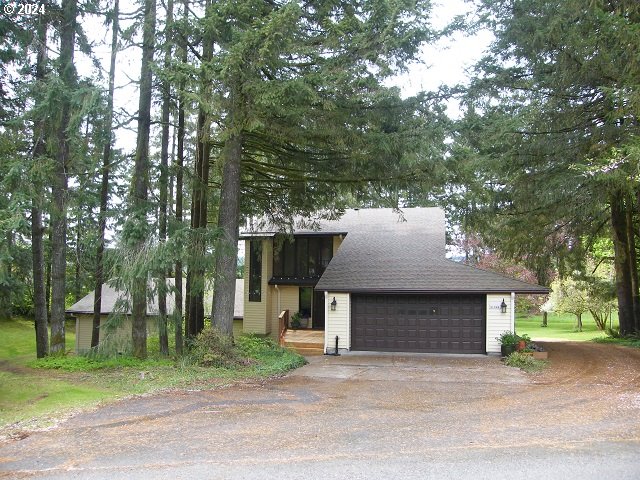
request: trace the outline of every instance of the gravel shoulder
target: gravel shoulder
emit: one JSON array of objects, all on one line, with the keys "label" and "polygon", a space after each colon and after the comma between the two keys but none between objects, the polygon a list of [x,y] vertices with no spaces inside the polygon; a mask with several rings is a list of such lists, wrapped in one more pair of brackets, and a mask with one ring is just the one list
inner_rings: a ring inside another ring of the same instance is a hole
[{"label": "gravel shoulder", "polygon": [[555,342],[544,345],[550,353],[548,369],[531,375],[503,366],[498,358],[489,356],[351,355],[311,358],[310,364],[282,378],[206,391],[178,391],[130,399],[73,417],[56,428],[0,444],[0,477],[18,478],[303,478],[513,478],[515,468],[530,469],[541,478],[564,478],[579,474],[584,478],[639,478],[640,472],[636,459],[640,444],[640,351],[611,345]]}]

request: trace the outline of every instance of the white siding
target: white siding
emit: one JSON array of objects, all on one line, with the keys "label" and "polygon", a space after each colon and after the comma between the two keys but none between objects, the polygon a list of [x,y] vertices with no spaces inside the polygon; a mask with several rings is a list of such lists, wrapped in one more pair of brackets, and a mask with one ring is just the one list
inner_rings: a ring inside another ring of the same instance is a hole
[{"label": "white siding", "polygon": [[[324,302],[328,305],[327,314],[325,321],[325,351],[333,352],[335,348],[335,337],[339,336],[339,349],[350,349],[350,293],[334,293],[330,292]],[[337,305],[335,311],[331,311],[330,304],[335,296]]]},{"label": "white siding", "polygon": [[[486,325],[486,347],[487,353],[500,353],[500,344],[496,339],[501,333],[507,330],[514,331],[513,320],[513,305],[511,293],[503,293],[499,294],[487,294],[486,316],[487,320]],[[503,299],[507,305],[507,313],[502,313],[500,307]]]}]

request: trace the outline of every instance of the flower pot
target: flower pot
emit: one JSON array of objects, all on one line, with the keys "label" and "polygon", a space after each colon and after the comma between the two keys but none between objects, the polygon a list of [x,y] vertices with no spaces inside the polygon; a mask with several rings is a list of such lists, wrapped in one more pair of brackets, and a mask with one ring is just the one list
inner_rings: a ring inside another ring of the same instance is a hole
[{"label": "flower pot", "polygon": [[514,344],[504,344],[502,345],[501,346],[501,354],[504,358],[505,357],[516,351],[516,345]]},{"label": "flower pot", "polygon": [[518,340],[517,349],[519,351],[524,350],[526,347],[526,342],[524,340],[520,340],[519,342]]}]

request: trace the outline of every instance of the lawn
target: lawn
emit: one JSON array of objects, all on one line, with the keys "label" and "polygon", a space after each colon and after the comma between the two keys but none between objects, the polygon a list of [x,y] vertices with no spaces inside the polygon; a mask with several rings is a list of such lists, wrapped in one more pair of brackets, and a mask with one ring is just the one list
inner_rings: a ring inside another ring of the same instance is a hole
[{"label": "lawn", "polygon": [[[157,341],[149,339],[150,359],[142,361],[128,357],[109,359],[94,359],[70,354],[65,357],[51,357],[41,360],[35,360],[35,337],[33,321],[22,319],[0,320],[0,432],[13,424],[16,429],[25,426],[45,426],[64,413],[126,396],[173,388],[187,387],[193,389],[213,388],[240,380],[281,374],[304,363],[304,359],[295,353],[280,348],[258,338],[244,337],[237,339],[238,348],[244,357],[250,359],[245,364],[229,367],[202,367],[188,362],[183,359],[160,359],[157,355]],[[67,350],[73,349],[75,339],[73,323],[66,327],[66,340]]]},{"label": "lawn", "polygon": [[[598,338],[606,337],[606,333],[597,329],[591,314],[587,313],[583,314],[582,318],[583,324],[583,332],[576,332],[576,319],[575,315],[565,314],[555,314],[553,313],[548,315],[548,327],[542,327],[542,315],[527,315],[517,314],[515,321],[516,333],[521,334],[528,334],[533,340],[552,339],[575,341],[589,341]],[[617,326],[617,315],[614,311],[614,326]]]}]

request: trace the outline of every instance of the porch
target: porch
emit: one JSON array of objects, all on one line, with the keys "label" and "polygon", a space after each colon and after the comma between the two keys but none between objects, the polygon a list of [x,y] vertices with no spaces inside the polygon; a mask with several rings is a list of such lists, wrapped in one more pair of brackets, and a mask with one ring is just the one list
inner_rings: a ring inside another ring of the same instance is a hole
[{"label": "porch", "polygon": [[292,329],[288,328],[289,322],[289,310],[281,311],[279,318],[280,329],[279,341],[282,346],[293,349],[300,354],[305,356],[316,355],[322,355],[324,352],[324,330],[314,329]]}]

